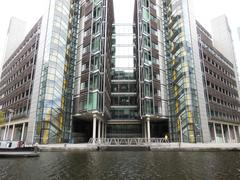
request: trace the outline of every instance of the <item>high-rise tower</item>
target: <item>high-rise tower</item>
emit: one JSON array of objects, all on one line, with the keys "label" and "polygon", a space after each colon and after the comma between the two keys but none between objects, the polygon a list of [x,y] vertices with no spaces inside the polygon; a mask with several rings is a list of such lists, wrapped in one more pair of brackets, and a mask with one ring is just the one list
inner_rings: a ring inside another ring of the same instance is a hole
[{"label": "high-rise tower", "polygon": [[[43,144],[68,142],[73,143],[88,142],[90,138],[127,138],[132,137],[149,139],[169,136],[171,143],[180,141],[193,143],[200,142],[240,142],[240,125],[239,98],[237,76],[235,65],[234,52],[230,48],[217,49],[218,36],[212,37],[194,18],[192,0],[134,0],[134,7],[130,4],[131,12],[119,11],[121,4],[120,0],[51,0],[47,12],[36,25],[18,48],[6,62],[3,69],[0,91],[0,137],[16,140],[24,140],[28,143],[37,142]],[[224,42],[231,44],[231,33],[225,18],[221,18],[220,26],[227,38],[220,42],[219,46]],[[126,22],[117,20],[122,16],[127,17]],[[19,62],[23,63],[20,68],[16,67]]]},{"label": "high-rise tower", "polygon": [[198,49],[198,40],[195,20],[192,11],[191,1],[185,0],[171,1],[173,0],[164,0],[163,4],[164,16],[165,47],[166,47],[165,51],[168,75],[169,110],[170,118],[170,132],[173,141],[179,141],[180,137],[185,142],[209,142],[209,134],[207,121],[206,104],[204,97],[204,92],[202,80],[201,67]]},{"label": "high-rise tower", "polygon": [[111,95],[111,79],[112,39],[112,24],[114,23],[113,0],[95,0],[93,1],[81,1],[81,14],[80,19],[78,45],[79,43],[78,52],[78,58],[76,64],[74,98],[74,103],[72,128],[72,138],[74,142],[88,141],[91,136],[93,138],[106,136],[106,120],[110,119],[111,115],[110,111]]},{"label": "high-rise tower", "polygon": [[167,100],[166,91],[166,84],[165,77],[166,75],[165,66],[163,38],[163,25],[159,23],[163,17],[162,6],[162,1],[148,0],[141,0],[143,1],[135,0],[134,17],[134,24],[135,22],[134,32],[136,37],[134,43],[137,45],[134,52],[136,57],[136,68],[137,86],[139,118],[142,120],[143,128],[143,133],[144,137],[148,138],[153,137],[162,137],[168,133],[168,123],[167,119],[168,114],[166,113],[167,107],[166,98]]}]

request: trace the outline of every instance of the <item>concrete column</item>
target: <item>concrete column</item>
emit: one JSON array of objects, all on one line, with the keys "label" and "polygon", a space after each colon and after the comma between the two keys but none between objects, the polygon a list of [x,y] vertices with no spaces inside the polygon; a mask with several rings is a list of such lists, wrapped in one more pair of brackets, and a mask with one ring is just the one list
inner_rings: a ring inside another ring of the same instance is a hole
[{"label": "concrete column", "polygon": [[7,126],[5,126],[3,138],[3,140],[6,140],[7,128]]},{"label": "concrete column", "polygon": [[237,136],[235,126],[233,124],[234,135],[235,139],[234,142],[237,143]]},{"label": "concrete column", "polygon": [[5,140],[8,140],[10,128],[10,127],[9,123],[6,127],[6,133]]},{"label": "concrete column", "polygon": [[101,122],[102,121],[98,120],[98,138],[101,138]]},{"label": "concrete column", "polygon": [[[237,126],[238,130],[238,137],[240,137],[240,126]],[[240,143],[239,139],[237,142]]]},{"label": "concrete column", "polygon": [[150,139],[151,138],[150,135],[151,137],[150,132],[150,118],[147,118],[147,138]]},{"label": "concrete column", "polygon": [[217,138],[216,131],[215,123],[213,123],[214,132],[215,140],[215,144],[217,142]]},{"label": "concrete column", "polygon": [[223,124],[221,124],[221,128],[222,134],[223,142],[226,143],[225,141],[225,137],[224,133]]},{"label": "concrete column", "polygon": [[15,128],[15,124],[13,124],[11,137],[11,141],[13,141],[13,139]]},{"label": "concrete column", "polygon": [[231,134],[230,130],[229,125],[227,125],[228,129],[229,138],[230,144],[232,141]]},{"label": "concrete column", "polygon": [[92,139],[93,137],[93,143],[95,143],[96,135],[96,121],[97,121],[96,117],[93,117],[93,134]]},{"label": "concrete column", "polygon": [[25,128],[25,123],[23,123],[22,128],[21,137],[21,141],[23,141]]},{"label": "concrete column", "polygon": [[102,138],[106,137],[105,136],[104,134],[105,134],[104,130],[105,130],[104,126],[105,128],[105,123],[103,121],[102,123],[102,131],[101,129],[102,133]]},{"label": "concrete column", "polygon": [[144,122],[144,137],[147,138],[147,124],[148,123]]}]

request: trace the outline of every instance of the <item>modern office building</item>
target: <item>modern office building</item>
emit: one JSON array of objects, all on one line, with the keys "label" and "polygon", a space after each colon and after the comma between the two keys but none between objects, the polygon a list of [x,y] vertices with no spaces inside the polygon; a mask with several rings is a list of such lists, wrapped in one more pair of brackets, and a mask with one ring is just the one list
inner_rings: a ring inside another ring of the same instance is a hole
[{"label": "modern office building", "polygon": [[[218,17],[217,17],[212,20],[211,21],[212,36],[214,45],[221,53],[223,53],[226,58],[229,59],[230,62],[234,64],[236,60],[235,57],[234,48],[233,44],[232,33],[226,15],[222,15]],[[229,48],[226,48],[227,47]]]},{"label": "modern office building", "polygon": [[240,122],[240,112],[239,95],[237,85],[237,76],[233,63],[229,60],[220,52],[215,48],[213,42],[212,37],[207,30],[198,23],[197,24],[197,28],[199,40],[199,51],[201,59],[201,66],[203,74],[205,93],[206,102],[207,102],[206,106],[208,114],[210,135],[211,135],[211,141],[216,142],[240,142],[239,126]]},{"label": "modern office building", "polygon": [[[29,143],[37,142],[43,144],[68,142],[73,143],[88,142],[90,138],[121,137],[156,138],[168,136],[172,142],[180,141],[193,143],[200,142],[239,142],[239,96],[237,88],[237,73],[233,62],[220,50],[216,48],[211,36],[194,18],[191,1],[185,0],[134,0],[135,4],[132,10],[131,23],[116,23],[114,7],[114,0],[51,0],[47,12],[33,29],[37,29],[36,35],[38,37],[32,66],[34,70],[30,79],[29,89],[17,87],[18,93],[12,90],[12,76],[8,68],[18,71],[12,63],[21,60],[20,56],[13,55],[4,66],[1,82],[1,98],[2,112],[6,112],[5,119],[1,124],[1,138],[18,140],[22,139]],[[28,104],[19,103],[19,93],[22,100],[28,93]],[[25,49],[17,48],[16,52],[24,55]],[[25,69],[19,74],[23,73],[23,83],[28,71]],[[15,125],[21,124],[20,130],[16,131]],[[35,34],[31,30],[29,37],[34,38]],[[17,116],[25,113],[24,120]],[[28,45],[31,41],[24,40],[23,44]],[[21,77],[13,86],[17,83],[21,84]],[[15,132],[19,132],[17,136]]]},{"label": "modern office building", "polygon": [[25,37],[26,22],[23,21],[15,17],[12,17],[10,20],[8,29],[6,42],[5,47],[4,61],[3,59],[4,63],[18,47]]},{"label": "modern office building", "polygon": [[142,122],[143,130],[142,134],[147,138],[154,137],[164,137],[168,132],[168,125],[167,102],[166,104],[167,96],[167,88],[165,78],[166,73],[165,68],[164,52],[163,31],[163,26],[157,23],[162,21],[163,15],[162,8],[162,1],[157,1],[152,0],[150,1],[135,1],[134,14],[134,33],[136,37],[134,41],[135,46],[134,53],[136,60],[136,69],[138,104],[138,117]]},{"label": "modern office building", "polygon": [[178,141],[182,137],[184,142],[209,142],[210,139],[208,127],[208,122],[205,104],[206,104],[204,96],[204,89],[202,81],[201,65],[199,56],[198,39],[196,29],[196,24],[192,9],[191,1],[174,1],[166,0],[163,4],[164,15],[165,49],[165,55],[167,67],[168,95],[169,100],[170,132],[173,141]]},{"label": "modern office building", "polygon": [[[4,117],[6,122],[2,120],[0,125],[1,129],[1,139],[21,140],[25,140],[26,138],[29,121],[30,121],[29,116],[32,107],[32,103],[34,100],[33,91],[33,87],[35,76],[35,72],[37,68],[36,64],[39,40],[40,34],[41,18],[34,26],[30,31],[25,38],[15,50],[9,58],[5,60],[5,63],[3,64],[2,71],[0,86],[0,92],[1,96],[0,101],[1,107],[1,111],[4,112]],[[11,122],[7,122],[10,118]]]},{"label": "modern office building", "polygon": [[69,142],[70,137],[72,106],[73,80],[77,53],[78,29],[80,14],[80,5],[78,0],[73,1],[65,0],[51,0],[47,12],[43,17],[43,22],[42,22],[37,63],[36,77],[33,90],[33,94],[37,95],[33,104],[32,105],[33,109],[30,113],[31,122],[29,124],[26,142],[37,142],[43,144],[52,143]]}]

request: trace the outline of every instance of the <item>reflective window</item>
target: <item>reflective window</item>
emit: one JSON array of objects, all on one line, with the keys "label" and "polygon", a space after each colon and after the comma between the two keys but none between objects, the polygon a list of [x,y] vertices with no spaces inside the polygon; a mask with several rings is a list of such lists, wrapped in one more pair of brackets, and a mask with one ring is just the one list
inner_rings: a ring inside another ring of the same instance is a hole
[{"label": "reflective window", "polygon": [[147,9],[149,6],[149,0],[142,0],[143,7],[144,5]]},{"label": "reflective window", "polygon": [[101,39],[99,35],[98,37],[94,38],[92,42],[92,49],[93,53],[99,51],[100,49]]},{"label": "reflective window", "polygon": [[100,89],[100,77],[99,73],[94,73],[96,74],[91,74],[90,79],[90,90],[93,90]]},{"label": "reflective window", "polygon": [[151,47],[150,42],[150,37],[144,36],[143,37],[143,41],[144,47],[149,48]]},{"label": "reflective window", "polygon": [[152,108],[153,104],[153,101],[149,99],[145,99],[144,102],[144,113],[147,114],[152,114],[153,112],[153,106]]},{"label": "reflective window", "polygon": [[143,14],[143,19],[148,22],[150,19],[149,11],[146,9],[144,7],[142,12]]},{"label": "reflective window", "polygon": [[93,18],[96,19],[101,16],[101,4],[100,4],[94,8],[93,14]]},{"label": "reflective window", "polygon": [[123,109],[117,108],[119,109],[113,109],[112,112],[112,119],[137,119],[138,117],[137,109]]},{"label": "reflective window", "polygon": [[143,28],[143,32],[149,34],[150,34],[150,30],[149,23],[148,23],[144,21],[142,21],[143,25],[142,24]]},{"label": "reflective window", "polygon": [[151,67],[147,66],[144,66],[144,78],[147,80],[152,80],[152,74]]},{"label": "reflective window", "polygon": [[102,65],[101,58],[101,54],[99,53],[97,54],[93,56],[92,55],[91,62],[91,70],[94,71],[101,68],[99,67]]},{"label": "reflective window", "polygon": [[151,97],[152,95],[152,84],[150,83],[145,83],[144,86],[144,95],[148,97]]},{"label": "reflective window", "polygon": [[99,94],[97,93],[89,93],[88,109],[89,110],[97,110],[98,108]]},{"label": "reflective window", "polygon": [[93,34],[97,34],[100,33],[101,29],[101,21],[99,20],[93,23]]}]

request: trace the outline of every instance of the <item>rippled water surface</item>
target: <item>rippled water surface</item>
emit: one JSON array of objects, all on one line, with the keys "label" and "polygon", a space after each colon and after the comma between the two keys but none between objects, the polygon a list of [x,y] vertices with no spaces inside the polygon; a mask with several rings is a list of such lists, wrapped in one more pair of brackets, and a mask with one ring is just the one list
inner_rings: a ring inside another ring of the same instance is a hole
[{"label": "rippled water surface", "polygon": [[21,180],[53,180],[57,179],[66,180],[70,179],[87,180],[133,180],[137,179],[142,180],[175,179],[179,180],[184,179],[201,180],[224,179],[229,180],[240,179],[240,152],[150,152],[152,151],[144,152],[143,151],[137,152],[116,152],[106,151],[102,152],[43,152],[39,158],[0,158],[0,179]]}]

